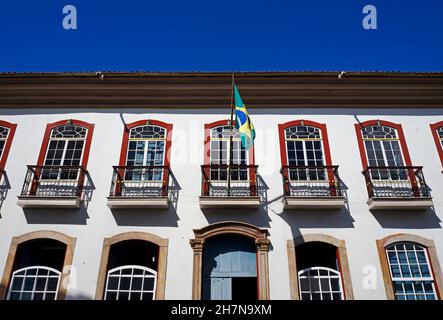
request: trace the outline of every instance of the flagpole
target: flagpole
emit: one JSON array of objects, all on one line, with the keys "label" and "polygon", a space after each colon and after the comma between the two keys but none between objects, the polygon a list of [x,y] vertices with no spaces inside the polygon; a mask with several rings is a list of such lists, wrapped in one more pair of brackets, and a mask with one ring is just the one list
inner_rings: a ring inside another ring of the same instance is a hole
[{"label": "flagpole", "polygon": [[234,106],[233,102],[234,98],[234,73],[232,73],[231,84],[231,99],[230,104],[231,108],[230,121],[230,130],[229,145],[228,166],[228,170],[227,185],[228,183],[227,195],[230,196],[231,186],[230,187],[231,179],[231,173],[232,159],[233,139],[232,133],[233,129]]}]

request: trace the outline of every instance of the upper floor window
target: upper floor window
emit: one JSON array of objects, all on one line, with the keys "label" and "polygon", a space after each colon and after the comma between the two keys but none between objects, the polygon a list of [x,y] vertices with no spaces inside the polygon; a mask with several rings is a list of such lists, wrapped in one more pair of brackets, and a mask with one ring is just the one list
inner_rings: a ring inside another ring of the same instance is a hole
[{"label": "upper floor window", "polygon": [[46,130],[38,161],[38,165],[49,166],[81,166],[86,167],[88,158],[94,125],[78,120],[63,120],[54,123],[48,124]]},{"label": "upper floor window", "polygon": [[[306,125],[297,125],[285,129],[285,139],[287,163],[289,166],[308,167],[320,167],[324,165],[324,153],[321,132],[321,130],[317,127]],[[325,180],[325,173],[323,169],[318,170],[312,169],[314,170],[290,170],[290,178],[293,180]]]},{"label": "upper floor window", "polygon": [[391,127],[379,125],[371,125],[361,129],[361,132],[364,142],[368,164],[370,166],[384,167],[385,166],[404,166],[404,163],[400,145],[400,141],[396,129]]},{"label": "upper floor window", "polygon": [[0,169],[4,169],[9,151],[9,150],[11,146],[16,127],[16,124],[8,123],[10,122],[2,121],[0,119]]},{"label": "upper floor window", "polygon": [[45,166],[55,166],[59,165],[68,166],[79,166],[81,162],[85,145],[87,133],[87,128],[75,125],[64,125],[53,128],[51,131],[47,150],[44,163]]},{"label": "upper floor window", "polygon": [[[209,161],[211,165],[214,165],[218,166],[211,169],[211,180],[227,180],[227,168],[223,166],[229,164],[229,159],[231,159],[231,164],[236,165],[246,165],[249,163],[246,150],[242,145],[240,135],[237,129],[233,128],[232,131],[232,145],[230,142],[230,126],[226,125],[222,125],[210,129],[210,157]],[[231,179],[236,180],[247,180],[247,168],[237,168],[231,171]]]},{"label": "upper floor window", "polygon": [[81,168],[85,169],[87,163],[94,125],[78,120],[63,120],[54,123],[48,124],[46,130],[38,161],[38,166],[44,166],[40,179],[47,180],[74,180],[78,179]]},{"label": "upper floor window", "polygon": [[386,247],[386,253],[390,271],[395,297],[397,300],[436,300],[436,291],[434,279],[428,255],[426,248],[418,244],[410,242],[397,242]]},{"label": "upper floor window", "polygon": [[168,124],[157,120],[141,120],[126,125],[126,129],[123,136],[123,139],[119,166],[124,167],[124,180],[129,181],[153,181],[161,182],[164,177],[167,173],[165,168],[169,166],[169,155],[171,143],[172,124]]},{"label": "upper floor window", "polygon": [[443,166],[443,121],[441,121],[430,125],[435,144],[439,155],[440,160]]},{"label": "upper floor window", "polygon": [[[164,165],[166,138],[166,130],[162,127],[151,125],[136,126],[130,130],[126,160],[126,166],[139,166],[156,167]],[[127,172],[126,177],[127,179],[136,180],[161,180],[162,169],[146,168],[145,172]]]},{"label": "upper floor window", "polygon": [[296,197],[320,197],[341,196],[340,189],[340,180],[338,176],[338,166],[332,166],[326,125],[308,120],[295,120],[283,124],[279,124],[279,129],[280,151],[282,167],[281,172],[283,176],[285,196]]}]

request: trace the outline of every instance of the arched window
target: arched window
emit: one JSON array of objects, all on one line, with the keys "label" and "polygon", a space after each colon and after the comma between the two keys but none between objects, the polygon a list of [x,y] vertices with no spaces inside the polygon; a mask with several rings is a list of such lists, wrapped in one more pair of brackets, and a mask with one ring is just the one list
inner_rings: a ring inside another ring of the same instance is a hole
[{"label": "arched window", "polygon": [[[79,125],[69,124],[65,124],[52,128],[50,132],[49,141],[43,165],[46,166],[60,166],[77,167],[81,165],[84,152],[88,130],[87,128]],[[78,170],[74,169],[70,170],[61,170],[57,168],[53,168],[44,171],[42,175],[42,179],[77,179]]]},{"label": "arched window", "polygon": [[10,300],[56,300],[58,292],[65,260],[67,248],[66,244],[53,239],[40,238],[26,241],[18,245],[14,261],[8,292],[6,297]]},{"label": "arched window", "polygon": [[435,300],[437,297],[434,279],[428,255],[426,248],[418,244],[410,242],[397,242],[386,247],[386,253],[390,271],[391,278],[396,299],[401,300]]},{"label": "arched window", "polygon": [[344,298],[342,283],[341,267],[340,262],[338,248],[331,244],[323,242],[313,241],[300,244],[296,247],[296,264],[299,288],[299,298],[302,300],[343,300]]},{"label": "arched window", "polygon": [[362,136],[364,143],[369,166],[375,166],[379,167],[390,166],[404,166],[403,155],[400,146],[400,141],[396,129],[391,127],[374,125],[362,128]]},{"label": "arched window", "polygon": [[108,273],[106,286],[104,300],[154,300],[155,298],[157,273],[156,271],[146,267],[135,265],[128,265],[119,267],[109,270]]},{"label": "arched window", "polygon": [[55,300],[56,298],[60,282],[61,272],[53,268],[42,266],[32,266],[19,269],[13,272],[10,289],[7,298],[9,300]]},{"label": "arched window", "polygon": [[7,158],[12,142],[13,137],[15,133],[16,127],[18,125],[4,121],[0,120],[0,170],[3,170],[5,166]]},{"label": "arched window", "polygon": [[[210,129],[210,157],[209,161],[211,165],[215,165],[217,166],[211,169],[211,180],[227,180],[227,168],[223,165],[228,165],[230,151],[231,153],[232,165],[247,165],[248,161],[247,152],[241,143],[240,135],[237,129],[233,128],[232,133],[232,150],[231,152],[230,135],[230,126],[226,125],[221,125]],[[248,180],[248,172],[247,168],[238,168],[231,171],[231,180]]]},{"label": "arched window", "polygon": [[114,172],[111,189],[111,196],[136,198],[166,196],[168,195],[169,174],[170,152],[172,132],[172,124],[168,124],[157,120],[142,120],[127,124],[126,123],[123,135],[119,165],[114,167]]},{"label": "arched window", "polygon": [[307,120],[295,120],[283,124],[279,124],[280,150],[282,167],[281,172],[284,179],[284,186],[285,196],[294,197],[316,197],[320,198],[334,196],[341,196],[337,166],[332,166],[326,125]]},{"label": "arched window", "polygon": [[341,276],[339,272],[333,269],[325,267],[312,267],[298,271],[300,299],[303,300],[344,300],[341,280]]},{"label": "arched window", "polygon": [[[319,128],[313,126],[303,125],[297,125],[285,129],[285,138],[287,162],[288,166],[300,166],[311,167],[322,166],[325,164],[324,157],[324,153],[321,132]],[[299,170],[290,170],[290,180],[325,180],[325,173],[323,169]]]},{"label": "arched window", "polygon": [[443,121],[441,121],[430,125],[435,144],[439,155],[440,160],[443,166]]},{"label": "arched window", "polygon": [[[221,120],[209,124],[205,124],[205,142],[204,146],[205,150],[204,164],[202,167],[202,196],[217,197],[257,197],[257,167],[254,163],[254,146],[252,145],[248,151],[242,146],[240,134],[237,129],[233,128],[232,133],[228,120]],[[231,132],[232,134],[232,144],[231,141]]]},{"label": "arched window", "polygon": [[130,129],[125,166],[129,167],[146,166],[145,170],[131,171],[126,171],[126,179],[135,181],[146,180],[152,180],[156,181],[162,179],[162,169],[158,168],[156,169],[151,167],[159,167],[164,166],[166,141],[167,138],[166,129],[159,126],[151,125],[140,125]]}]

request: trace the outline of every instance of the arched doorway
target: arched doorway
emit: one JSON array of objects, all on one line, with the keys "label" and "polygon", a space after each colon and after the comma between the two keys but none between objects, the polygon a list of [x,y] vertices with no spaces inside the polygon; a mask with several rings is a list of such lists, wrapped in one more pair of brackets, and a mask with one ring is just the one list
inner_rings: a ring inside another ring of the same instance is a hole
[{"label": "arched doorway", "polygon": [[75,243],[76,239],[55,231],[35,231],[17,237],[13,237],[0,286],[0,299],[17,300],[61,300],[65,298],[68,287],[70,271]]},{"label": "arched doorway", "polygon": [[104,241],[96,292],[96,299],[113,300],[155,300],[164,299],[165,289],[167,252],[168,240],[148,233],[140,232],[128,232],[104,239]]},{"label": "arched doorway", "polygon": [[191,240],[191,245],[194,251],[193,294],[193,299],[216,299],[229,300],[254,299],[265,300],[269,299],[268,254],[270,242],[267,238],[267,230],[243,222],[220,222],[194,231],[196,238]]}]

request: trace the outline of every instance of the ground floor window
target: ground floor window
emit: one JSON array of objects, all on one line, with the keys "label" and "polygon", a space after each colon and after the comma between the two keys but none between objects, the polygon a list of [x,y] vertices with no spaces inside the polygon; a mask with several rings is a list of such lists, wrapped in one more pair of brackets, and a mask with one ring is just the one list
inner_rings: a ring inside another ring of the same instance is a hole
[{"label": "ground floor window", "polygon": [[157,280],[158,256],[158,246],[147,241],[139,240],[127,240],[112,245],[110,249],[105,289],[104,300],[151,300],[155,299]]},{"label": "ground floor window", "polygon": [[48,239],[36,239],[22,243],[18,246],[14,262],[12,275],[7,295],[7,300],[56,300],[60,284],[66,250],[66,245],[56,240]]},{"label": "ground floor window", "polygon": [[296,253],[297,270],[300,299],[303,300],[343,300],[344,298],[340,268],[337,257],[337,248],[330,244],[319,242],[309,242],[297,246]]},{"label": "ground floor window", "polygon": [[391,244],[386,248],[386,252],[390,269],[394,290],[395,298],[399,300],[436,300],[436,292],[434,278],[430,266],[428,254],[426,248],[414,243],[403,242]]}]

